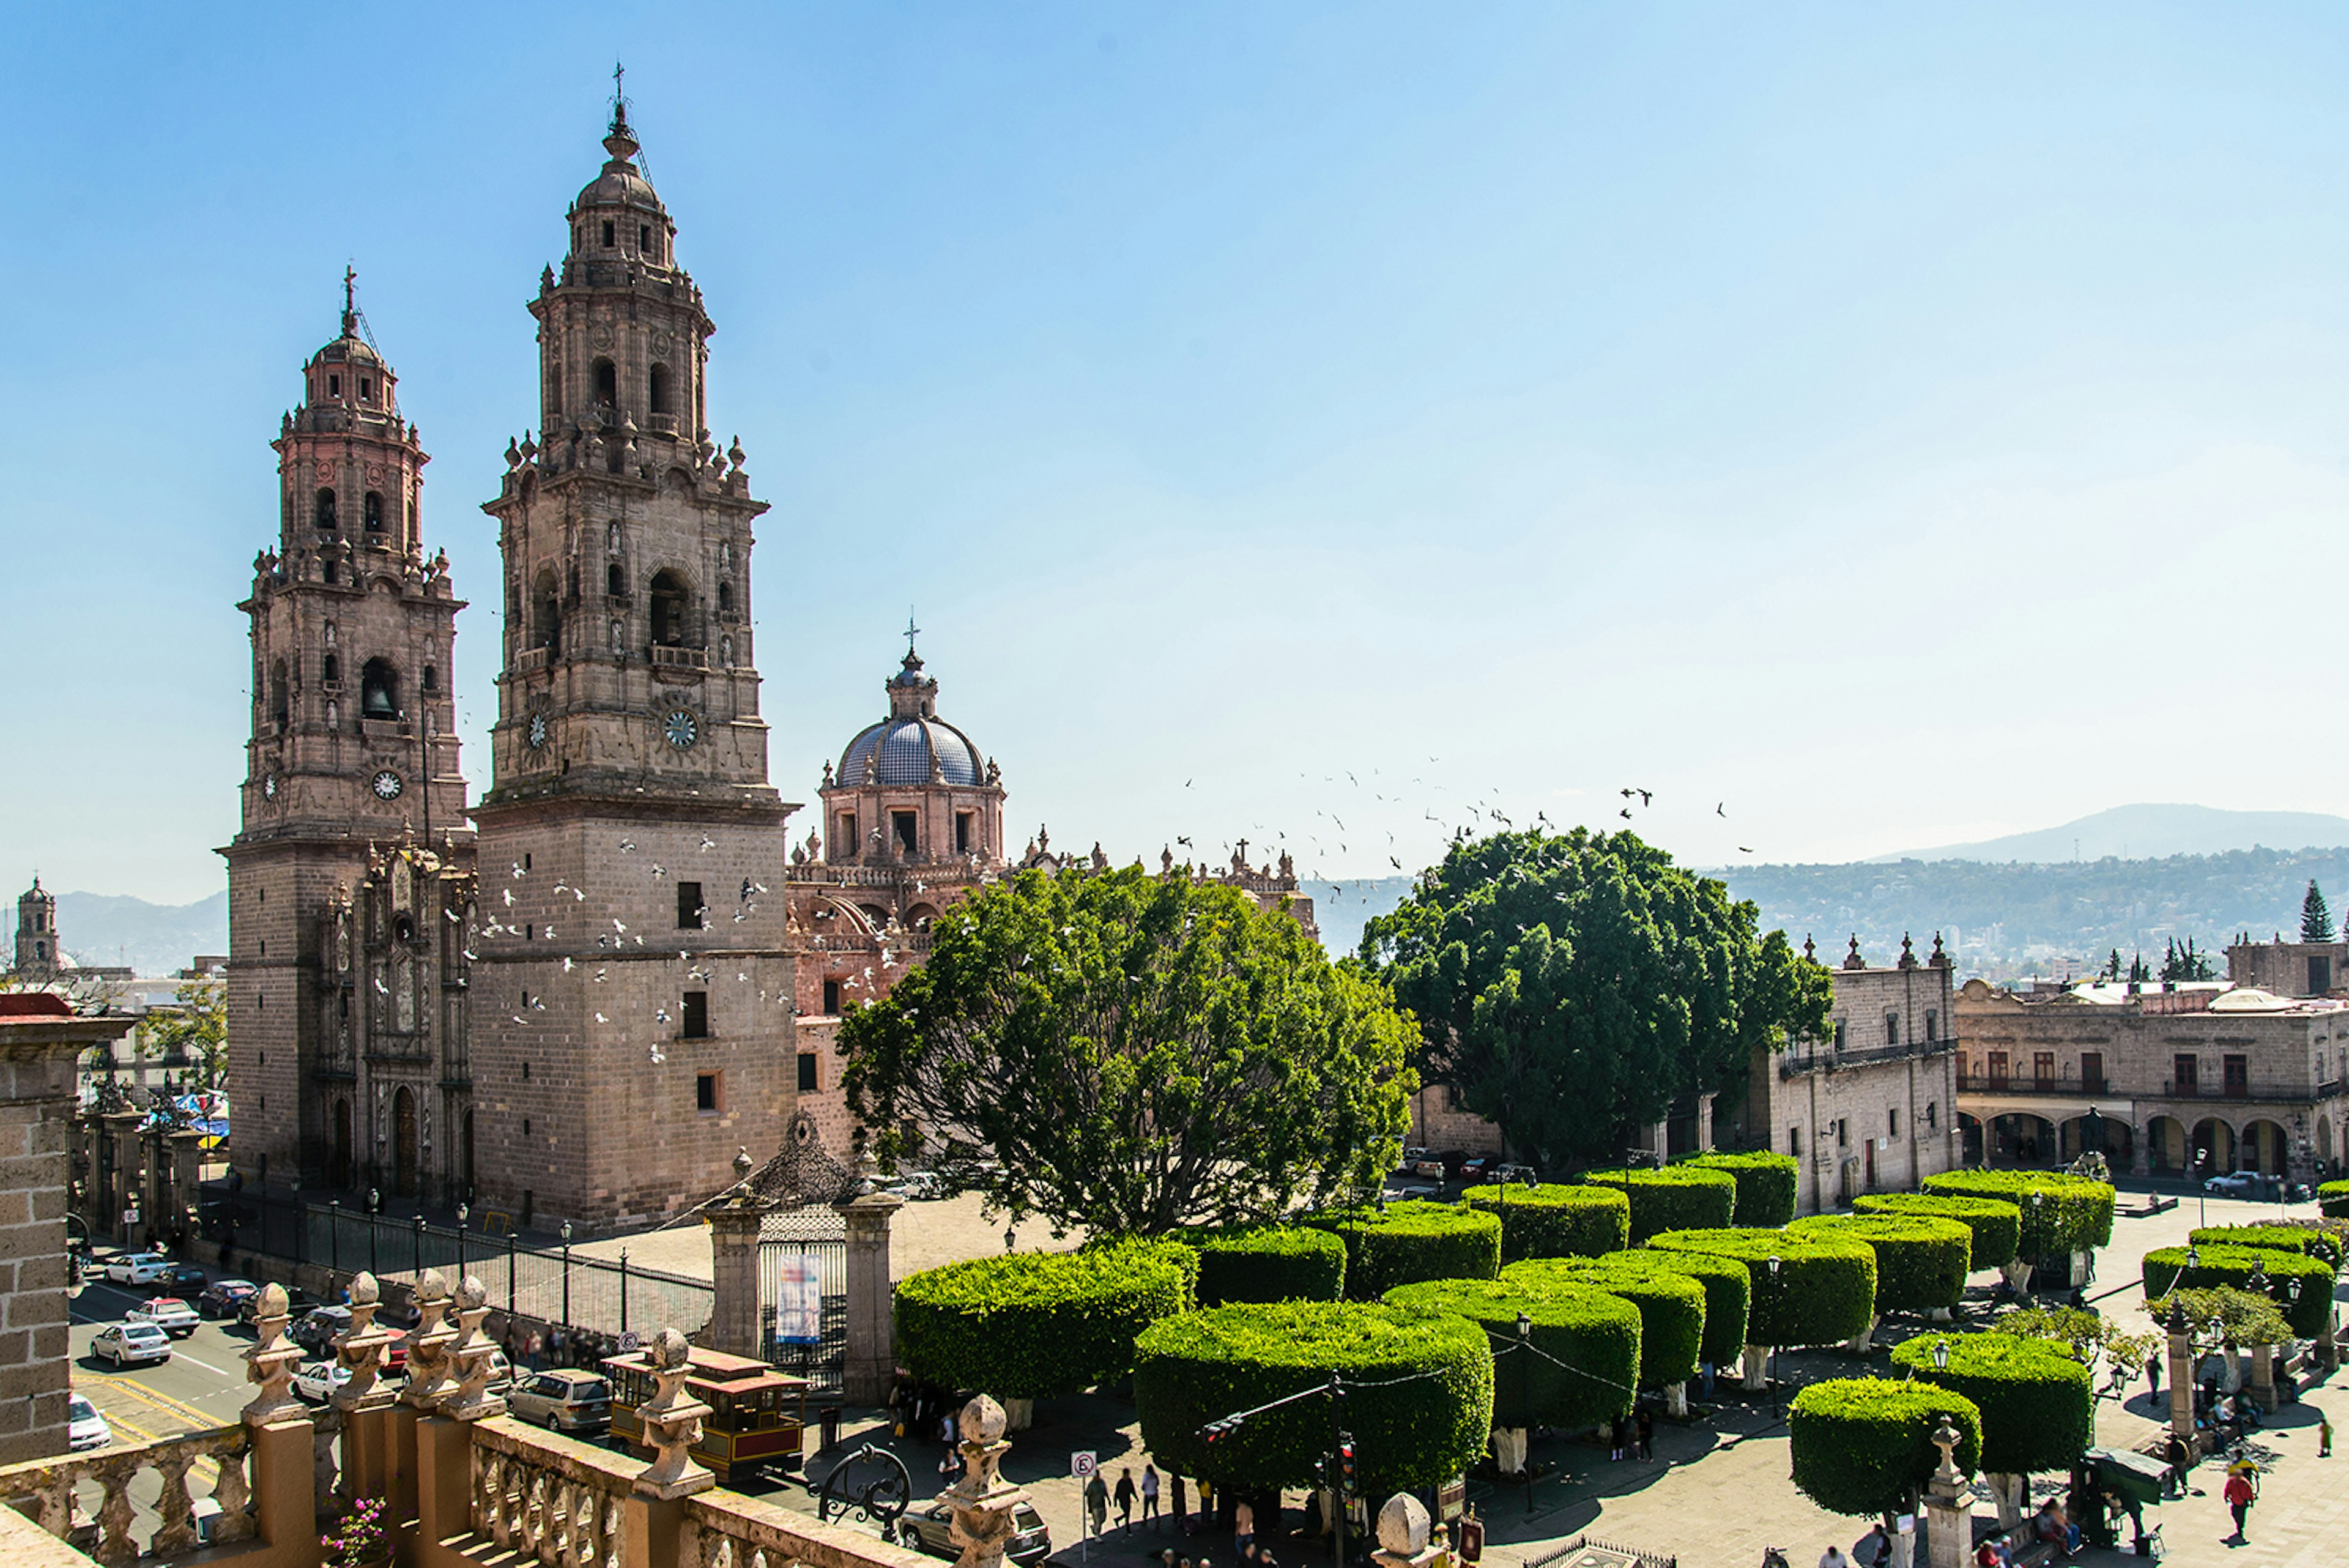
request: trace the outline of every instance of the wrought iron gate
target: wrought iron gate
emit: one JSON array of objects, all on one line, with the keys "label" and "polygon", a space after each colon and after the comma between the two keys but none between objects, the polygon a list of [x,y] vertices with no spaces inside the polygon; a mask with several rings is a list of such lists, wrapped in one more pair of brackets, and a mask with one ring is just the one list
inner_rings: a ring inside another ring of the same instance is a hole
[{"label": "wrought iron gate", "polygon": [[812,1392],[833,1397],[842,1393],[846,1344],[845,1220],[828,1207],[812,1206],[768,1212],[761,1220],[759,1258],[761,1346],[763,1358],[778,1368],[809,1379]]}]

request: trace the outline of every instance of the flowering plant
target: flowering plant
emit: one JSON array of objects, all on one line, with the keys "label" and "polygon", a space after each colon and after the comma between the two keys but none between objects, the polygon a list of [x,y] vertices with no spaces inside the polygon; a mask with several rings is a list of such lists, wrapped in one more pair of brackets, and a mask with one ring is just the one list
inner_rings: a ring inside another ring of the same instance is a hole
[{"label": "flowering plant", "polygon": [[383,1498],[361,1495],[344,1516],[338,1530],[322,1537],[327,1568],[361,1568],[384,1561],[388,1555],[389,1542],[385,1522],[387,1504]]}]

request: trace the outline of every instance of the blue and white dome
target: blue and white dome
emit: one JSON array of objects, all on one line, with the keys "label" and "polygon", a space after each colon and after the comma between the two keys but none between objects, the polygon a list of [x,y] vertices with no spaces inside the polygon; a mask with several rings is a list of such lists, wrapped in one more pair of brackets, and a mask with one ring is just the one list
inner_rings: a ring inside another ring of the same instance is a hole
[{"label": "blue and white dome", "polygon": [[883,785],[915,785],[936,783],[973,787],[987,782],[988,765],[985,757],[966,733],[935,715],[936,680],[922,674],[923,662],[910,649],[900,670],[886,682],[891,711],[888,718],[860,732],[842,754],[836,778],[838,784],[853,787],[871,782]]}]

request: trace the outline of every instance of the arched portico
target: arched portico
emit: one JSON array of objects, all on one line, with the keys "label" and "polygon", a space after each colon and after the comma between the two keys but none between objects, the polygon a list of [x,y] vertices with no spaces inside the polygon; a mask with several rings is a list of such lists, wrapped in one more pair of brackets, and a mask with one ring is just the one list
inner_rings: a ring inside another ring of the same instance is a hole
[{"label": "arched portico", "polygon": [[2055,1159],[2058,1144],[2056,1126],[2046,1118],[2029,1112],[2014,1112],[1996,1116],[1989,1126],[1991,1164],[2001,1166],[2037,1166]]},{"label": "arched portico", "polygon": [[2156,1175],[2179,1175],[2187,1171],[2190,1156],[2189,1130],[2184,1123],[2172,1116],[2155,1116],[2146,1128],[2149,1169]]},{"label": "arched portico", "polygon": [[2236,1169],[2237,1140],[2232,1126],[2220,1118],[2206,1117],[2196,1122],[2191,1130],[2190,1140],[2193,1158],[2191,1173],[2199,1179]]}]

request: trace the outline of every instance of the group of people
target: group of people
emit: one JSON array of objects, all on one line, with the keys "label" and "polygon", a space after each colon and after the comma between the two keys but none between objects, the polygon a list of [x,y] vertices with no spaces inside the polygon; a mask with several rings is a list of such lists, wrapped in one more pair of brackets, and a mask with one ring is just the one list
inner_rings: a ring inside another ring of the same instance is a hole
[{"label": "group of people", "polygon": [[1610,1457],[1617,1461],[1633,1458],[1644,1461],[1653,1459],[1654,1417],[1652,1411],[1643,1406],[1634,1415],[1619,1414],[1614,1417],[1611,1425]]}]

